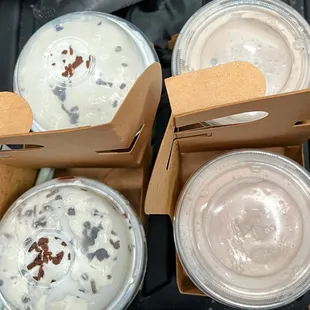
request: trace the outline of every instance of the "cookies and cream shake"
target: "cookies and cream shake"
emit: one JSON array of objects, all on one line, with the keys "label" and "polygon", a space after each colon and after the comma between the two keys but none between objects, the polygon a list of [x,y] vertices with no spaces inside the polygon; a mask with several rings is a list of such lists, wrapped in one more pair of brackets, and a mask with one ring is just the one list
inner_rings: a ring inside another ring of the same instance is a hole
[{"label": "cookies and cream shake", "polygon": [[180,195],[176,210],[174,228],[177,252],[187,273],[200,290],[223,303],[240,308],[268,309],[291,302],[303,294],[310,286],[310,251],[307,238],[310,232],[309,224],[310,220],[310,175],[306,170],[286,157],[270,153],[253,150],[227,153],[206,164],[187,182]]},{"label": "cookies and cream shake", "polygon": [[126,96],[137,79],[146,68],[157,60],[156,53],[144,35],[135,27],[123,19],[107,14],[92,12],[82,12],[69,14],[56,19],[43,26],[32,36],[23,49],[16,65],[14,79],[14,91],[26,99],[32,109],[34,118],[33,131],[52,130],[102,124],[108,123],[112,120]]},{"label": "cookies and cream shake", "polygon": [[30,190],[17,200],[7,212],[0,224],[0,291],[8,309],[43,310],[55,309],[60,310],[83,310],[122,309],[127,307],[139,289],[144,275],[146,258],[144,234],[140,224],[129,204],[122,196],[110,188],[98,182],[80,178],[74,178],[66,180],[54,180],[36,187]]}]

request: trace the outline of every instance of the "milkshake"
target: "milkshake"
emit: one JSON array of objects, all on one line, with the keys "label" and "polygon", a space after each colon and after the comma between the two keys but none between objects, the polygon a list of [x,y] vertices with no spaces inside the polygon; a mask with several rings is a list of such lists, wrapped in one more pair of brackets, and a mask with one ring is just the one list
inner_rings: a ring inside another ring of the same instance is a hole
[{"label": "milkshake", "polygon": [[41,28],[32,36],[23,49],[16,65],[14,77],[14,91],[25,99],[29,104],[33,113],[33,131],[53,130],[103,124],[110,122],[116,114],[124,99],[137,79],[145,69],[157,60],[156,53],[144,35],[135,27],[123,19],[107,14],[93,12],[70,13],[48,23]]},{"label": "milkshake", "polygon": [[240,308],[268,309],[289,303],[305,293],[310,286],[310,250],[307,237],[310,232],[309,224],[310,220],[310,174],[300,166],[289,159],[275,154],[258,151],[242,151],[229,153],[215,159],[204,166],[189,180],[182,191],[177,206],[174,225],[176,246],[182,265],[192,280],[200,290],[221,302]]},{"label": "milkshake", "polygon": [[146,255],[144,231],[129,204],[120,194],[101,183],[83,178],[55,179],[35,187],[27,192],[16,201],[7,212],[0,224],[0,289],[3,300],[8,309],[43,310],[79,310],[126,309],[140,288],[145,271]]},{"label": "milkshake", "polygon": [[[266,80],[266,95],[282,93],[308,88],[310,84],[310,66],[309,57],[310,28],[308,24],[299,13],[285,3],[274,0],[247,0],[243,1],[237,0],[215,0],[206,5],[193,15],[183,28],[178,38],[174,51],[172,63],[172,69],[173,75],[181,74],[236,61],[246,61],[251,63],[261,70]],[[208,123],[212,125],[222,125],[250,121],[259,118],[260,114],[255,112],[250,114],[246,114],[214,120]]]}]

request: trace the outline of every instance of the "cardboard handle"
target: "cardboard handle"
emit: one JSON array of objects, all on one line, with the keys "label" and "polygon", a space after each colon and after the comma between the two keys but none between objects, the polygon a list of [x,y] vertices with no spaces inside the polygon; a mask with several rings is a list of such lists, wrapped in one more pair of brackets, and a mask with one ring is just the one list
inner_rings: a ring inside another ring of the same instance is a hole
[{"label": "cardboard handle", "polygon": [[29,132],[31,128],[33,119],[31,109],[27,102],[21,97],[13,93],[9,92],[0,92],[0,135],[17,134],[21,134]]},{"label": "cardboard handle", "polygon": [[246,112],[261,111],[269,113],[265,118],[251,122],[210,128],[185,130],[177,134],[178,138],[202,135],[206,136],[208,143],[224,144],[228,142],[241,142],[247,140],[257,142],[266,139],[277,139],[283,141],[300,143],[308,138],[310,133],[310,96],[310,89],[283,94],[265,97],[265,83],[261,72],[253,65],[242,62],[236,62],[179,76],[166,80],[167,88],[173,112],[175,127],[179,128],[201,122]]}]

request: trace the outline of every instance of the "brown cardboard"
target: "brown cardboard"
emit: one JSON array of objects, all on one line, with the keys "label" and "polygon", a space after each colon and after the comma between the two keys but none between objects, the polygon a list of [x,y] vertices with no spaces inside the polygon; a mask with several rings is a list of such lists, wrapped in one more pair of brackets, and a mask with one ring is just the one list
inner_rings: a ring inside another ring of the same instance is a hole
[{"label": "brown cardboard", "polygon": [[[0,152],[0,164],[5,164],[23,167],[30,167],[34,168],[47,167],[63,168],[68,166],[73,167],[108,167],[112,166],[119,167],[139,167],[151,134],[153,123],[159,102],[162,84],[161,69],[157,62],[148,67],[139,78],[120,107],[113,120],[109,123],[98,126],[92,126],[63,130],[43,132],[29,133],[29,115],[20,115],[21,107],[26,102],[17,95],[6,93],[0,93],[0,101],[11,101],[14,108],[10,107],[12,115],[19,115],[28,121],[22,131],[14,132],[9,129],[5,132],[1,127],[8,128],[8,123],[0,123],[0,133],[4,133],[0,138],[0,144],[22,144],[27,146],[24,150],[4,151]],[[28,109],[24,107],[23,111]]]},{"label": "brown cardboard", "polygon": [[[265,84],[259,71],[250,64],[240,63],[233,63],[167,79],[166,84],[173,114],[170,120],[163,139],[150,181],[145,202],[145,213],[150,214],[166,214],[173,218],[178,197],[182,188],[191,175],[212,158],[227,151],[248,148],[256,148],[285,155],[303,165],[303,149],[302,145],[310,136],[310,123],[306,120],[310,119],[310,90],[306,90],[285,94],[267,97],[262,96]],[[267,117],[250,123],[210,127],[196,125],[200,122],[243,112],[247,111],[265,111],[269,113]],[[177,282],[180,292],[185,294],[198,295],[203,295],[185,273],[177,258]],[[252,82],[255,87],[251,87]]]}]

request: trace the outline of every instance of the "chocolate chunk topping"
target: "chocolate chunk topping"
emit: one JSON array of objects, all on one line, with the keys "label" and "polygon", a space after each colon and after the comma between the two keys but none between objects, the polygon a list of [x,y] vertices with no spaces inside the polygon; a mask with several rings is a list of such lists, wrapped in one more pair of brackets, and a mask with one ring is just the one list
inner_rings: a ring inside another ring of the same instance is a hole
[{"label": "chocolate chunk topping", "polygon": [[112,107],[116,108],[118,104],[118,101],[116,100],[112,103]]},{"label": "chocolate chunk topping", "polygon": [[28,251],[29,252],[31,252],[35,249],[37,249],[37,244],[35,241],[30,247]]},{"label": "chocolate chunk topping", "polygon": [[61,244],[61,245],[66,247],[67,246],[66,242],[62,241]]},{"label": "chocolate chunk topping", "polygon": [[60,264],[61,260],[60,258],[54,257],[53,259],[52,257],[52,262],[55,266],[56,265]]},{"label": "chocolate chunk topping", "polygon": [[55,189],[51,190],[51,192],[46,195],[46,198],[49,198],[59,192],[61,190],[58,188],[53,188]]},{"label": "chocolate chunk topping", "polygon": [[114,249],[118,250],[120,247],[120,241],[119,240],[115,242],[111,239],[110,240],[111,245],[115,248]]},{"label": "chocolate chunk topping", "polygon": [[56,31],[58,32],[64,29],[64,27],[59,25],[56,25],[55,28]]},{"label": "chocolate chunk topping", "polygon": [[28,210],[25,212],[25,216],[30,217],[33,215],[33,210]]},{"label": "chocolate chunk topping", "polygon": [[62,200],[63,199],[61,195],[57,195],[55,198],[55,200]]},{"label": "chocolate chunk topping", "polygon": [[89,279],[88,274],[84,273],[81,275],[81,276],[83,280],[87,281]]},{"label": "chocolate chunk topping", "polygon": [[51,280],[51,284],[52,283],[56,282],[56,280]]},{"label": "chocolate chunk topping", "polygon": [[126,86],[125,82],[124,84],[123,82],[120,86],[120,89],[124,89]]},{"label": "chocolate chunk topping", "polygon": [[97,78],[96,84],[98,85],[102,85],[106,86],[107,84],[108,83],[99,78],[98,80]]},{"label": "chocolate chunk topping", "polygon": [[107,275],[107,279],[109,280],[113,278],[112,277],[111,275]]},{"label": "chocolate chunk topping", "polygon": [[97,293],[97,289],[96,284],[94,280],[91,280],[91,287],[93,294],[96,294]]},{"label": "chocolate chunk topping", "polygon": [[68,253],[68,260],[71,260],[71,255],[72,254]]},{"label": "chocolate chunk topping", "polygon": [[68,211],[68,215],[73,216],[75,215],[75,209],[73,208],[69,208]]},{"label": "chocolate chunk topping", "polygon": [[120,64],[124,67],[128,67],[128,65],[129,64],[125,63]]},{"label": "chocolate chunk topping", "polygon": [[50,65],[54,66],[56,65],[56,64],[55,62]]},{"label": "chocolate chunk topping", "polygon": [[96,253],[95,251],[94,256],[96,256],[99,261],[103,261],[105,259],[109,258],[109,255],[107,251],[103,248],[96,250]]},{"label": "chocolate chunk topping", "polygon": [[122,47],[121,46],[117,46],[115,49],[115,52],[121,52],[122,51]]}]

